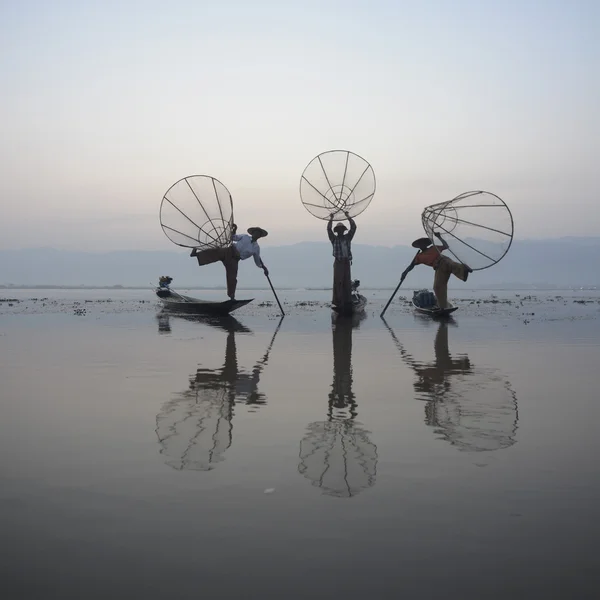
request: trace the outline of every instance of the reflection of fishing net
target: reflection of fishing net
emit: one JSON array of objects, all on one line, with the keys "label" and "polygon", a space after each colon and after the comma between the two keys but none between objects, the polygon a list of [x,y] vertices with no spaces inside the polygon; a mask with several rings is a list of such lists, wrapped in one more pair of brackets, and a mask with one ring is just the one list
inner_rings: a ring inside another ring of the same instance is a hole
[{"label": "reflection of fishing net", "polygon": [[235,403],[243,403],[255,409],[266,403],[266,396],[258,390],[261,373],[268,362],[269,355],[282,322],[278,324],[265,354],[256,363],[251,372],[244,372],[239,368],[235,332],[253,333],[233,317],[229,316],[224,318],[189,318],[190,321],[196,321],[227,331],[224,364],[218,369],[199,367],[190,379],[190,389],[176,396],[165,404],[156,419],[156,432],[161,448],[160,452],[168,458],[167,464],[178,470],[212,470],[224,457],[224,453],[232,444],[233,419]]},{"label": "reflection of fishing net", "polygon": [[417,399],[426,401],[425,420],[428,425],[436,428],[436,433],[463,451],[488,451],[506,448],[514,445],[518,422],[518,405],[516,395],[509,383],[496,370],[474,367],[466,355],[450,356],[448,344],[448,323],[440,322],[435,340],[435,362],[420,362],[405,350],[391,328],[387,326],[404,361],[415,371],[417,378],[414,384]]},{"label": "reflection of fishing net", "polygon": [[518,423],[517,399],[509,384],[496,374],[478,370],[449,378],[440,387],[432,400],[431,390],[426,396],[426,423],[435,428],[439,436],[464,451],[493,451],[509,447],[514,444]]},{"label": "reflection of fishing net", "polygon": [[429,206],[422,212],[422,223],[427,236],[437,243],[433,233],[439,232],[449,247],[447,251],[455,259],[471,267],[474,271],[485,269],[499,262],[507,253],[512,242],[514,230],[512,215],[507,205],[496,195],[483,191],[471,191],[460,195],[452,200]]},{"label": "reflection of fishing net", "polygon": [[377,448],[368,437],[369,432],[363,429],[361,425],[350,419],[333,419],[325,422],[316,422],[309,425],[307,433],[300,445],[300,457],[299,472],[311,481],[313,485],[322,489],[325,494],[338,497],[351,497],[374,485],[376,480]]},{"label": "reflection of fishing net", "polygon": [[300,186],[300,194],[302,203],[309,212],[318,218],[326,220],[333,214],[335,220],[342,220],[346,218],[344,212],[348,212],[351,217],[355,217],[364,211],[370,203],[375,193],[376,184],[374,172],[370,164],[361,157],[351,152],[343,150],[335,150],[322,153],[313,159],[305,169],[301,177]]},{"label": "reflection of fishing net", "polygon": [[201,175],[183,178],[170,187],[163,197],[160,208],[160,221],[163,231],[171,241],[178,245],[186,247],[198,247],[202,249],[226,247],[230,244],[233,220],[233,207],[231,195],[225,186],[213,177]]},{"label": "reflection of fishing net", "polygon": [[156,431],[161,447],[161,453],[168,457],[167,464],[177,470],[192,470],[205,471],[213,469],[215,464],[223,460],[223,454],[232,444],[232,402],[229,396],[228,386],[218,388],[202,389],[197,392],[192,391],[184,393],[164,405],[156,420]]}]

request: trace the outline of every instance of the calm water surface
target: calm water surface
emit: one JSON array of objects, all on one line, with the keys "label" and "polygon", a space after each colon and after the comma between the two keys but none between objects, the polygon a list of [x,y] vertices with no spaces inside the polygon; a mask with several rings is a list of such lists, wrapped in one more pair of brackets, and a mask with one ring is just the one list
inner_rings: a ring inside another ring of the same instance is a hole
[{"label": "calm water surface", "polygon": [[[416,316],[399,301],[382,321],[377,315],[388,293],[375,296],[365,320],[333,321],[325,307],[305,305],[304,292],[286,293],[287,317],[280,321],[276,309],[253,303],[226,320],[200,321],[162,314],[150,302],[139,305],[142,293],[112,297],[118,305],[89,304],[86,314],[75,315],[72,302],[107,298],[95,291],[86,296],[55,295],[67,310],[54,310],[50,299],[44,308],[3,307],[0,319],[1,436],[0,543],[3,598],[201,597],[364,598],[597,598],[600,501],[597,373],[600,354],[600,321],[597,307],[550,300],[560,292],[540,299],[537,306],[466,305],[446,324]],[[23,299],[43,296],[28,290]]]}]

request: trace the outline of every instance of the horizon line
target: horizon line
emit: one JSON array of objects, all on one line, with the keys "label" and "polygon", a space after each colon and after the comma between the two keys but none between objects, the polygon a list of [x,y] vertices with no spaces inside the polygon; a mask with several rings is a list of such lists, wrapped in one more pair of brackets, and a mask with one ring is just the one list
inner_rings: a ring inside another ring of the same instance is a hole
[{"label": "horizon line", "polygon": [[[17,252],[37,250],[38,251],[45,251],[50,250],[58,252],[73,252],[89,254],[106,254],[122,252],[176,252],[176,249],[117,249],[98,251],[82,250],[62,248],[58,248],[51,246],[30,246],[32,247],[10,248],[0,248],[0,252]],[[600,236],[594,236],[586,235],[580,236],[568,235],[568,236],[541,238],[514,238],[512,243],[519,242],[545,242],[571,240],[594,240],[600,242]],[[306,244],[320,244],[327,245],[331,243],[327,240],[321,241],[308,240],[287,244],[280,244],[272,246],[263,246],[266,248],[274,248],[291,247]],[[384,248],[388,249],[401,248],[411,248],[410,244],[405,245],[397,244],[389,246],[380,244],[364,243],[353,243],[353,247],[365,246],[375,248]],[[187,247],[177,246],[183,251],[190,250]]]}]

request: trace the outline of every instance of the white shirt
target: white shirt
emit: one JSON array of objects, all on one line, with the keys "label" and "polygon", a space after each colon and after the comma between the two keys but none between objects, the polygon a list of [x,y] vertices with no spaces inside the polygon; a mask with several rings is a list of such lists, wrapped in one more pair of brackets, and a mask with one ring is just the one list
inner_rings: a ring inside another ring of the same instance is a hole
[{"label": "white shirt", "polygon": [[240,235],[236,234],[232,236],[232,240],[237,243],[235,245],[240,255],[240,259],[244,260],[253,256],[256,264],[259,268],[262,268],[262,262],[260,258],[260,249],[258,243],[252,240],[252,237],[246,234],[242,234]]}]

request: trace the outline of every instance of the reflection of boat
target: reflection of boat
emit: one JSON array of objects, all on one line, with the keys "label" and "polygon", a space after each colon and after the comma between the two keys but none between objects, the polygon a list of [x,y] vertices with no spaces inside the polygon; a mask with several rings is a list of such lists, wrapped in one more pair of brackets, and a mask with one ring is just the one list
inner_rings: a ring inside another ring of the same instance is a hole
[{"label": "reflection of boat", "polygon": [[336,305],[332,305],[332,310],[341,316],[351,316],[355,314],[360,314],[364,312],[367,302],[367,298],[358,292],[358,288],[360,284],[360,280],[354,280],[351,285],[351,294],[352,302],[350,308],[339,307]]},{"label": "reflection of boat", "polygon": [[224,364],[218,369],[199,367],[194,375],[190,377],[189,389],[176,395],[164,404],[156,419],[156,432],[161,448],[160,452],[167,458],[167,464],[178,470],[210,470],[223,459],[225,451],[232,445],[234,406],[241,403],[257,407],[266,403],[266,398],[258,389],[260,376],[266,364],[281,322],[277,326],[266,352],[250,371],[244,370],[238,365],[236,341],[236,333],[253,333],[232,317],[205,319],[195,319],[188,316],[187,320],[196,320],[204,324],[225,330],[227,334]]},{"label": "reflection of boat", "polygon": [[435,429],[438,435],[461,450],[470,451],[494,451],[514,445],[518,422],[518,407],[516,395],[507,380],[495,369],[474,366],[467,355],[452,356],[449,351],[448,336],[449,325],[446,319],[439,323],[434,343],[435,359],[429,362],[419,361],[407,351],[384,320],[405,363],[412,368],[416,376],[414,387],[417,399],[425,400],[425,423]]},{"label": "reflection of boat", "polygon": [[171,334],[171,328],[170,324],[169,313],[164,311],[160,311],[156,316],[158,323],[158,330],[160,334]]},{"label": "reflection of boat", "polygon": [[188,321],[206,325],[226,331],[226,332],[247,333],[251,334],[252,331],[231,315],[197,315],[185,313],[173,313],[163,308],[157,315],[157,319],[159,324],[159,333],[171,333],[170,319],[174,317]]},{"label": "reflection of boat", "polygon": [[165,308],[170,310],[196,314],[208,314],[223,315],[228,314],[241,307],[251,302],[254,299],[234,300],[229,300],[221,302],[216,302],[203,300],[180,294],[169,287],[173,279],[169,277],[160,277],[159,284],[155,292],[162,302]]},{"label": "reflection of boat", "polygon": [[376,484],[377,448],[369,439],[369,433],[357,420],[357,404],[352,388],[352,366],[351,361],[353,321],[345,319],[337,319],[333,324],[333,351],[334,367],[333,380],[328,402],[328,420],[309,423],[305,436],[300,444],[299,462],[298,471],[326,494],[338,497],[350,497]]},{"label": "reflection of boat", "polygon": [[433,292],[426,290],[418,290],[413,293],[412,301],[413,307],[419,312],[434,317],[446,317],[458,309],[458,307],[454,306],[448,301],[448,307],[444,309],[440,309],[437,305],[437,301]]}]

